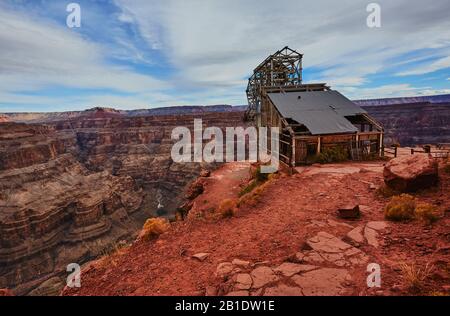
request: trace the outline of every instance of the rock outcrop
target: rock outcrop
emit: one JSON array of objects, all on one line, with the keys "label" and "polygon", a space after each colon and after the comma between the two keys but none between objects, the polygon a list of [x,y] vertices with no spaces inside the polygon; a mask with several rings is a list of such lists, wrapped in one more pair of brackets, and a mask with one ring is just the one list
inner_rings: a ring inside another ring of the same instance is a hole
[{"label": "rock outcrop", "polygon": [[400,192],[413,192],[422,189],[426,189],[435,186],[438,181],[438,165],[437,161],[428,155],[417,154],[408,156],[400,157],[393,159],[386,164],[383,173],[385,183],[391,188]]}]

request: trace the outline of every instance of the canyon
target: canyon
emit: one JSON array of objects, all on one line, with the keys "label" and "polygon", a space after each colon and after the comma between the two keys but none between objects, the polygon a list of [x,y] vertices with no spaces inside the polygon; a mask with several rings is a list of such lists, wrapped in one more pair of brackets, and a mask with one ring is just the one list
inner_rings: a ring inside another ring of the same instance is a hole
[{"label": "canyon", "polygon": [[390,144],[397,143],[403,146],[411,146],[429,144],[446,143],[450,142],[450,103],[405,103],[403,104],[378,105],[364,106],[365,110],[382,124],[385,130],[385,144]]},{"label": "canyon", "polygon": [[[173,217],[178,206],[182,204],[184,187],[198,176],[202,169],[214,168],[213,165],[191,163],[185,164],[174,164],[169,156],[174,142],[171,138],[172,129],[180,125],[193,129],[194,115],[183,115],[132,117],[117,116],[114,112],[97,109],[67,120],[48,122],[44,125],[7,122],[0,124],[0,288],[12,288],[16,294],[57,294],[60,289],[67,264],[74,262],[80,264],[107,253],[110,249],[133,241],[146,219],[153,216]],[[195,114],[195,118],[201,118],[205,126],[225,127],[242,125],[242,112],[222,113],[207,112]],[[45,288],[39,286],[51,282]]]}]

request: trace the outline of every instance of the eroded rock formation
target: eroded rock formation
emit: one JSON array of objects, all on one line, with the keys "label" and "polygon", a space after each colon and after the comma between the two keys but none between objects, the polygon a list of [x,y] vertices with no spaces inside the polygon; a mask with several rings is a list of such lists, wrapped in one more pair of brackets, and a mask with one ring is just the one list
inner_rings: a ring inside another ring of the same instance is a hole
[{"label": "eroded rock formation", "polygon": [[[125,118],[109,112],[100,116],[96,110],[96,115],[51,123],[47,125],[31,125],[12,123],[0,123],[0,288],[13,288],[16,294],[26,294],[50,278],[61,275],[69,263],[83,263],[102,254],[119,241],[132,240],[146,219],[153,215],[172,215],[184,199],[183,190],[201,171],[205,166],[196,163],[180,164],[173,163],[170,154],[174,141],[171,137],[172,129],[177,126],[184,126],[193,129],[194,115]],[[242,115],[238,113],[205,113],[194,117],[202,118],[205,125],[222,127],[242,125]]]},{"label": "eroded rock formation", "polygon": [[383,125],[385,132],[385,144],[399,143],[403,146],[411,146],[421,144],[434,144],[442,142],[448,142],[450,138],[450,102],[445,103],[416,103],[377,105],[371,106],[363,106],[363,108]]}]

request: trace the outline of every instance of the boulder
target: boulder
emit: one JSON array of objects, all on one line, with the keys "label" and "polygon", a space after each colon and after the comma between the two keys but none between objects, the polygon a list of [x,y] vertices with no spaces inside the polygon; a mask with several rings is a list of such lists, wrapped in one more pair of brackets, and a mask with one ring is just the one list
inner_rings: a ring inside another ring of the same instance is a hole
[{"label": "boulder", "polygon": [[399,192],[413,192],[435,186],[438,182],[438,162],[428,155],[417,154],[408,156],[400,157],[393,159],[386,164],[383,171],[384,181],[387,186]]}]

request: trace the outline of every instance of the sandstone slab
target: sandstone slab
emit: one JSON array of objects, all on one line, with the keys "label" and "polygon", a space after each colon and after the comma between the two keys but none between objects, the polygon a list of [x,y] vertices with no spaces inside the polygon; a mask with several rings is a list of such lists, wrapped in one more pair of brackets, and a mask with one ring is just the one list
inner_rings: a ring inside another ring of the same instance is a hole
[{"label": "sandstone slab", "polygon": [[252,280],[253,278],[253,283],[252,288],[257,289],[258,289],[264,286],[269,283],[277,281],[278,279],[274,272],[271,268],[264,266],[260,266],[252,271],[251,274]]},{"label": "sandstone slab", "polygon": [[364,243],[363,228],[363,226],[358,226],[345,235],[352,241],[358,244],[360,244]]},{"label": "sandstone slab", "polygon": [[345,294],[345,288],[344,284],[351,279],[349,272],[345,269],[324,268],[312,271],[299,275],[292,276],[292,280],[302,289],[302,293],[306,296],[336,296]]},{"label": "sandstone slab", "polygon": [[366,239],[368,244],[376,248],[379,246],[378,238],[377,240],[378,235],[377,231],[367,226],[366,226],[364,230],[364,235]]},{"label": "sandstone slab", "polygon": [[384,221],[371,221],[366,224],[366,227],[370,228],[377,231],[383,230],[387,228],[388,227],[388,223]]},{"label": "sandstone slab", "polygon": [[352,246],[346,243],[334,236],[325,232],[319,232],[316,236],[309,239],[307,243],[312,249],[319,252],[334,253],[340,253],[352,247]]},{"label": "sandstone slab", "polygon": [[289,277],[293,275],[297,274],[301,272],[310,271],[315,269],[318,267],[311,265],[303,265],[294,263],[286,262],[281,264],[281,265],[274,269],[274,271],[279,272],[285,276]]}]

